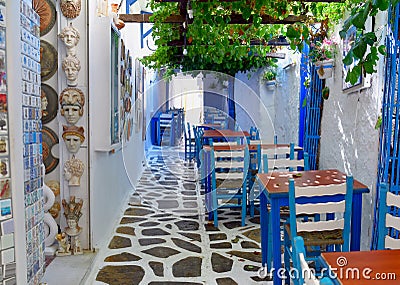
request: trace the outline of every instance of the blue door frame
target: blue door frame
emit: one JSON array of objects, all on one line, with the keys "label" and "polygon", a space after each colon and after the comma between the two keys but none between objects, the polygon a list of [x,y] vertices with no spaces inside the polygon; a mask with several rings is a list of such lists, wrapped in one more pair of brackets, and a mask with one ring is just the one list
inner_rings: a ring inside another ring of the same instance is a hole
[{"label": "blue door frame", "polygon": [[[392,7],[388,15],[388,34],[386,40],[386,46],[387,54],[386,58],[384,90],[382,101],[382,123],[380,129],[380,142],[379,151],[376,195],[371,249],[377,249],[378,233],[378,207],[380,198],[379,187],[380,183],[386,183],[389,187],[389,191],[395,194],[400,194],[400,101],[399,91],[400,60],[400,56],[399,52],[400,48],[399,31],[399,4],[395,7]],[[399,234],[397,231],[391,231],[389,234],[397,238]],[[395,215],[400,216],[398,209]]]}]

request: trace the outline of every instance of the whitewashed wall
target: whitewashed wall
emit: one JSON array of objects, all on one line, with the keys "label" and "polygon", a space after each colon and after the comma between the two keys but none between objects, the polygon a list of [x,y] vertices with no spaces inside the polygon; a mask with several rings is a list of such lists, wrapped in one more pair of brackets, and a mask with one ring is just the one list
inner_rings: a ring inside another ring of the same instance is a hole
[{"label": "whitewashed wall", "polygon": [[[91,220],[92,246],[96,248],[103,248],[113,229],[119,221],[123,204],[134,189],[137,180],[141,175],[144,158],[144,143],[142,139],[142,132],[133,132],[133,136],[130,141],[121,148],[107,147],[108,137],[110,130],[110,110],[109,106],[111,99],[110,94],[111,90],[110,81],[110,18],[96,16],[96,1],[90,1],[88,9],[89,25],[90,32],[89,37],[89,82],[90,130],[90,170]],[[127,25],[121,32],[127,48],[132,52],[134,57],[139,56],[134,52],[140,50],[138,39],[138,27]],[[128,38],[126,33],[130,33]]]},{"label": "whitewashed wall", "polygon": [[[240,128],[241,130],[248,131],[250,130],[250,127],[255,126],[259,127],[260,117],[260,75],[261,71],[259,70],[251,74],[249,78],[246,73],[240,73],[236,74],[235,78],[234,91],[235,109],[236,117],[236,123]],[[261,130],[259,135],[265,137],[266,132],[265,129],[269,131],[271,128],[272,123],[268,125],[269,122],[264,122],[261,124],[267,123],[266,128]]]},{"label": "whitewashed wall", "polygon": [[[249,78],[247,73],[240,73],[236,74],[235,89],[235,96],[236,106],[242,106],[246,111],[236,108],[236,117],[239,124],[244,130],[249,130],[251,125],[256,126],[260,129],[261,140],[272,143],[275,133],[278,137],[278,142],[283,143],[298,142],[298,129],[299,91],[300,74],[299,59],[300,55],[284,50],[287,58],[278,60],[278,70],[276,86],[272,87],[267,86],[262,78],[264,71],[261,69],[256,72],[251,72]],[[250,116],[253,122],[249,121]]]},{"label": "whitewashed wall", "polygon": [[[371,79],[371,87],[364,90],[351,93],[342,93],[342,84],[343,81],[341,67],[341,56],[337,56],[334,77],[325,81],[331,90],[329,99],[324,102],[324,106],[321,125],[320,168],[336,168],[354,176],[354,178],[369,186],[371,193],[363,195],[363,210],[361,236],[362,237],[361,244],[362,249],[369,249],[371,241],[371,233],[373,222],[374,202],[376,186],[379,145],[379,131],[375,129],[375,125],[380,114],[382,105],[383,83],[382,81],[384,76],[383,70],[384,64],[382,56],[379,63],[378,74],[373,75]],[[376,27],[380,27],[386,25],[386,15],[380,14],[376,21]]]},{"label": "whitewashed wall", "polygon": [[298,141],[299,117],[299,110],[300,104],[299,100],[300,86],[300,54],[287,50],[283,50],[286,54],[286,58],[278,61],[278,67],[277,86],[275,92],[275,100],[274,104],[275,108],[274,126],[278,141],[278,143],[289,143],[293,142],[297,145]]}]

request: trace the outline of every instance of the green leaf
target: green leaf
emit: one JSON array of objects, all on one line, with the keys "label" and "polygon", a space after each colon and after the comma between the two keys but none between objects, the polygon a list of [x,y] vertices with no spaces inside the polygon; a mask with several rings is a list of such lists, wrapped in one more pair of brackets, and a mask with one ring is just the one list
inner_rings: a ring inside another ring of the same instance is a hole
[{"label": "green leaf", "polygon": [[361,59],[363,58],[365,53],[367,49],[367,45],[366,42],[362,41],[358,42],[357,41],[353,47],[352,46],[353,52],[354,57],[359,58],[357,59]]},{"label": "green leaf", "polygon": [[370,32],[368,33],[367,33],[362,36],[362,40],[366,42],[367,44],[371,46],[374,45],[377,40],[376,34],[374,32]]},{"label": "green leaf", "polygon": [[375,72],[377,70],[374,70],[375,65],[374,64],[373,62],[369,61],[365,61],[363,65],[365,72],[371,74]]},{"label": "green leaf", "polygon": [[302,105],[303,108],[307,106],[307,100],[306,96],[303,100]]},{"label": "green leaf", "polygon": [[350,82],[351,84],[355,84],[358,80],[361,75],[361,67],[358,63],[358,65],[354,67],[351,71],[348,72],[345,80],[346,82]]},{"label": "green leaf", "polygon": [[299,37],[300,33],[293,28],[293,26],[289,26],[287,29],[286,36],[290,38],[295,38]]},{"label": "green leaf", "polygon": [[353,62],[353,52],[351,49],[347,54],[345,58],[343,60],[343,64],[350,66]]},{"label": "green leaf", "polygon": [[379,130],[382,124],[382,116],[378,116],[375,126],[375,130]]},{"label": "green leaf", "polygon": [[387,0],[373,0],[372,5],[382,11],[387,10],[389,6],[389,1]]},{"label": "green leaf", "polygon": [[380,45],[378,48],[379,53],[382,55],[386,55],[386,46],[384,45]]},{"label": "green leaf", "polygon": [[356,15],[354,17],[352,21],[352,24],[356,27],[360,29],[364,29],[365,27],[365,23],[367,19],[369,12],[368,5],[365,3],[358,11]]}]

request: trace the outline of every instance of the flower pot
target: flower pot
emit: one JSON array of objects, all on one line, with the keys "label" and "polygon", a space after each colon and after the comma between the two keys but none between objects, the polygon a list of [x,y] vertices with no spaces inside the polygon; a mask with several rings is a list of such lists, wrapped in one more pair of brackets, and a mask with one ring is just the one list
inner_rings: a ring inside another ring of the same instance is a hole
[{"label": "flower pot", "polygon": [[315,65],[317,69],[317,73],[320,79],[322,79],[331,78],[333,74],[334,61],[332,60],[327,60],[323,61],[320,61],[315,63]]},{"label": "flower pot", "polygon": [[276,85],[276,81],[274,80],[268,80],[264,82],[266,83],[265,84],[268,89],[274,89],[275,85]]}]

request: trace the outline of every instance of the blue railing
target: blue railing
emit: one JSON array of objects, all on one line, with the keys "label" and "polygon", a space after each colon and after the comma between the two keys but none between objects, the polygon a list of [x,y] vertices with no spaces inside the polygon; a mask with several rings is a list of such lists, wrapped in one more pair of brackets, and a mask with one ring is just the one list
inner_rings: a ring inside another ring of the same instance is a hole
[{"label": "blue railing", "polygon": [[307,152],[309,156],[309,162],[310,170],[317,169],[318,165],[318,154],[320,139],[320,131],[321,117],[323,104],[322,95],[323,81],[318,77],[315,66],[311,64],[310,69],[310,83],[308,89],[306,97],[305,107],[304,132],[304,147],[303,145],[304,152]]},{"label": "blue railing", "polygon": [[[386,47],[387,53],[385,71],[385,79],[383,96],[382,101],[382,122],[380,130],[380,140],[378,164],[377,186],[374,216],[374,220],[371,249],[377,249],[378,233],[378,207],[380,198],[378,186],[383,182],[388,184],[390,193],[391,192],[399,195],[400,175],[400,112],[399,83],[400,53],[399,28],[399,5],[391,9],[392,13],[388,13],[388,31],[386,41]],[[391,236],[398,236],[398,232],[391,232]],[[396,216],[400,215],[397,210]]]}]

